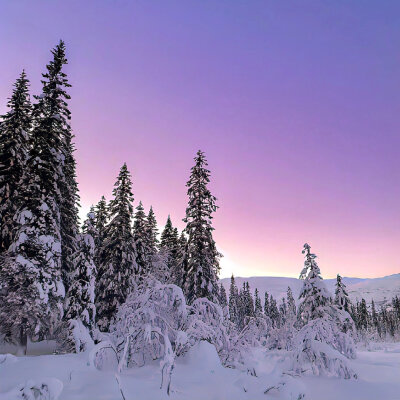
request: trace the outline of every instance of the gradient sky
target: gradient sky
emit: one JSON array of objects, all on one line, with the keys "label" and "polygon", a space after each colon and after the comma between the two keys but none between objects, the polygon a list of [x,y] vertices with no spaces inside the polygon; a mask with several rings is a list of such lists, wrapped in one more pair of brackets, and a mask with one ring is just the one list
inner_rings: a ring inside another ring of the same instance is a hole
[{"label": "gradient sky", "polygon": [[78,172],[82,203],[85,210],[104,193],[108,200],[120,167],[125,160],[132,173],[135,204],[142,200],[146,209],[152,204],[161,226],[169,214],[181,230],[187,200],[185,186],[195,152],[200,148],[206,152],[212,174],[211,190],[217,197],[220,208],[215,216],[215,239],[224,256],[221,277],[263,275],[298,276],[303,262],[300,248],[308,241],[318,256],[323,277],[333,277],[338,272],[346,276],[374,277],[400,272],[400,2],[387,0],[255,1],[250,0],[112,1],[0,0],[0,112],[4,112],[12,83],[24,67],[32,83],[32,93],[40,93],[40,75],[50,57],[49,50],[62,38],[66,41],[69,63],[67,70],[71,84],[72,125],[76,136]]}]

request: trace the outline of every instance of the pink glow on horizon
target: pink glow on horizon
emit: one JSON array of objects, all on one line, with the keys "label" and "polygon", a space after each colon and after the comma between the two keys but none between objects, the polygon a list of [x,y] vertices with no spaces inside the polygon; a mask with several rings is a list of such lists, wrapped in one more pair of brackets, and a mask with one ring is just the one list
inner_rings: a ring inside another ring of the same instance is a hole
[{"label": "pink glow on horizon", "polygon": [[[216,243],[226,256],[222,261],[222,277],[259,275],[298,276],[303,263],[302,246],[307,241],[318,256],[323,277],[330,278],[339,273],[345,276],[374,277],[400,272],[400,262],[397,254],[400,241],[400,179],[399,148],[400,60],[398,56],[400,29],[396,16],[400,11],[398,2],[390,1],[380,4],[311,1],[291,6],[282,3],[213,1],[136,2],[71,2],[54,4],[40,0],[34,4],[23,0],[4,4],[0,26],[2,62],[0,66],[0,113],[4,112],[12,84],[22,68],[26,68],[34,95],[40,91],[40,75],[49,59],[49,51],[61,36],[67,43],[71,89],[72,125],[76,136],[78,171],[82,206],[86,210],[104,194],[109,199],[120,166],[126,161],[133,176],[135,207],[141,199],[147,211],[152,204],[160,226],[164,226],[168,213],[180,230],[186,206],[186,182],[197,149],[205,151],[212,174],[211,188],[220,206],[214,220]],[[65,18],[51,18],[62,11]]]}]

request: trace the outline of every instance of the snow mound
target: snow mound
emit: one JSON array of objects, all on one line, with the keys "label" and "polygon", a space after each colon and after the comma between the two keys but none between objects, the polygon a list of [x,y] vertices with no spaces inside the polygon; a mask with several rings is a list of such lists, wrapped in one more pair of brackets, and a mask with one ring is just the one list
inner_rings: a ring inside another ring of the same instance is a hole
[{"label": "snow mound", "polygon": [[204,340],[198,343],[191,348],[185,356],[180,359],[180,363],[193,367],[201,371],[214,371],[219,369],[223,369],[220,359],[216,350],[215,346]]},{"label": "snow mound", "polygon": [[5,394],[0,394],[0,400],[57,400],[59,397],[63,389],[63,383],[59,380],[55,378],[46,378],[39,381],[29,380],[25,383],[20,385],[16,388]]},{"label": "snow mound", "polygon": [[18,358],[15,356],[11,354],[0,354],[0,364],[7,365],[5,364],[13,363],[17,362]]}]

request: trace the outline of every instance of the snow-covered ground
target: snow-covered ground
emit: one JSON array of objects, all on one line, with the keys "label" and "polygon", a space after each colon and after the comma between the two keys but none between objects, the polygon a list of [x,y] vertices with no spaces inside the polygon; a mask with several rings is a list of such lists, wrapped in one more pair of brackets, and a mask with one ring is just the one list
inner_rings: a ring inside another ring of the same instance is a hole
[{"label": "snow-covered ground", "polygon": [[[380,344],[372,351],[359,351],[357,359],[350,361],[352,367],[358,375],[358,380],[348,380],[311,376],[296,378],[282,378],[286,383],[280,391],[270,390],[268,394],[263,394],[266,389],[282,381],[279,352],[268,352],[260,349],[254,354],[258,367],[258,377],[252,376],[234,369],[222,368],[214,347],[206,342],[200,342],[184,357],[177,360],[172,379],[172,392],[170,396],[160,389],[161,373],[157,362],[138,369],[133,369],[123,372],[118,378],[114,370],[99,371],[90,364],[88,354],[49,355],[18,357],[0,355],[0,400],[20,399],[18,389],[30,380],[30,385],[45,382],[56,395],[62,388],[58,400],[122,400],[121,388],[126,400],[186,399],[191,400],[218,400],[297,399],[298,392],[304,392],[306,400],[400,400],[400,344]],[[56,398],[49,396],[48,400]]]},{"label": "snow-covered ground", "polygon": [[[352,301],[360,300],[364,298],[368,304],[374,299],[376,305],[378,306],[389,303],[394,296],[400,296],[400,273],[378,278],[373,278],[369,279],[361,278],[350,278],[344,277],[343,280],[347,288],[348,293]],[[266,290],[270,294],[272,294],[275,299],[279,300],[286,295],[287,287],[290,286],[293,292],[295,299],[297,299],[303,284],[301,280],[295,278],[279,277],[261,277],[248,277],[250,278],[235,277],[236,284],[240,289],[244,282],[248,281],[252,292],[257,288],[262,299]],[[333,294],[335,289],[335,285],[336,279],[326,279],[325,282],[328,290]],[[228,294],[229,294],[230,277],[221,280]]]}]

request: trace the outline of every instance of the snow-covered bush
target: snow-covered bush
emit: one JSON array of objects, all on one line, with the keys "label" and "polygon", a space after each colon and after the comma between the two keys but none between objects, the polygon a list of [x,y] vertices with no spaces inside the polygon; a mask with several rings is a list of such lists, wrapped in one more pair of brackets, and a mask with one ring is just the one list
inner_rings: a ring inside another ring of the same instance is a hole
[{"label": "snow-covered bush", "polygon": [[261,315],[254,317],[249,317],[246,319],[244,328],[240,332],[230,331],[230,347],[229,351],[225,353],[224,365],[246,371],[253,375],[257,375],[255,367],[255,363],[252,357],[251,349],[256,347],[265,346],[267,343],[267,338],[271,328],[271,322],[269,318]]},{"label": "snow-covered bush", "polygon": [[224,315],[220,306],[204,298],[196,299],[191,306],[187,305],[181,288],[172,284],[163,284],[153,278],[147,277],[143,284],[139,287],[135,293],[128,296],[127,300],[119,309],[116,317],[110,328],[110,333],[107,338],[92,351],[92,365],[103,366],[108,362],[118,362],[118,371],[131,367],[138,367],[155,360],[159,360],[162,372],[162,385],[169,392],[172,372],[174,367],[175,358],[184,354],[199,341],[205,340],[214,345],[221,357],[229,351],[229,340],[224,322]]},{"label": "snow-covered bush", "polygon": [[188,307],[188,316],[184,328],[188,338],[188,344],[192,346],[201,340],[205,340],[212,344],[216,347],[218,353],[229,351],[229,340],[224,322],[224,316],[222,308],[217,304],[205,298],[199,298],[194,301],[190,307]]},{"label": "snow-covered bush", "polygon": [[141,366],[151,360],[161,359],[166,356],[172,343],[175,347],[180,345],[185,336],[181,332],[187,316],[187,309],[185,299],[181,289],[173,284],[164,285],[155,280],[149,280],[146,285],[138,289],[138,293],[128,296],[127,300],[119,309],[114,323],[111,327],[111,333],[117,346],[123,357],[124,367]]},{"label": "snow-covered bush", "polygon": [[311,373],[315,375],[334,376],[348,379],[358,377],[348,365],[346,357],[355,358],[354,343],[348,335],[344,334],[338,330],[335,321],[325,318],[320,318],[310,322],[300,330],[295,338],[295,350],[293,354],[293,370],[298,373]]}]

